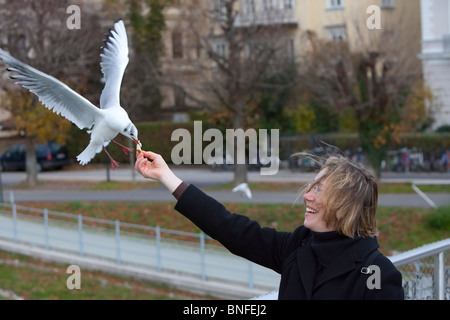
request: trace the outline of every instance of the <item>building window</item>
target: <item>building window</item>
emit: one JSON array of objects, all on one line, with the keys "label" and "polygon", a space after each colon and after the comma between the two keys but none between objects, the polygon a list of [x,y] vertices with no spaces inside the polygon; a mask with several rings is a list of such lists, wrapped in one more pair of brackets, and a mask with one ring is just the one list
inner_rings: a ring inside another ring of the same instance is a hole
[{"label": "building window", "polygon": [[288,48],[289,56],[293,62],[295,59],[295,51],[296,53],[295,46],[295,40],[294,38],[290,38],[288,42]]},{"label": "building window", "polygon": [[294,7],[293,0],[281,0],[282,9],[293,9]]},{"label": "building window", "polygon": [[202,51],[202,46],[200,40],[197,40],[196,43],[195,49],[196,55],[196,59],[199,59],[201,57]]},{"label": "building window", "polygon": [[282,54],[283,58],[287,59],[292,62],[296,61],[295,60],[295,39],[293,38],[287,38],[284,43],[283,52]]},{"label": "building window", "polygon": [[215,13],[220,16],[222,16],[226,14],[226,8],[225,3],[226,5],[226,0],[212,0],[212,8]]},{"label": "building window", "polygon": [[181,32],[177,31],[174,31],[172,34],[172,56],[174,59],[178,59],[183,58],[183,49],[182,36]]},{"label": "building window", "polygon": [[381,2],[381,8],[386,9],[394,9],[395,5],[394,7],[394,0],[380,0]]},{"label": "building window", "polygon": [[263,9],[267,11],[268,11],[272,10],[276,8],[276,0],[263,0]]},{"label": "building window", "polygon": [[264,11],[271,11],[277,9],[294,9],[294,0],[242,0],[242,12],[245,14],[253,14],[259,10]]},{"label": "building window", "polygon": [[328,35],[328,39],[331,40],[346,40],[347,38],[346,34],[346,30],[345,26],[328,26],[326,28]]},{"label": "building window", "polygon": [[339,10],[344,8],[344,0],[327,0],[327,10]]},{"label": "building window", "polygon": [[214,50],[215,54],[221,58],[222,60],[227,58],[228,56],[228,46],[226,41],[222,39],[216,39],[214,45]]},{"label": "building window", "polygon": [[250,41],[248,41],[245,46],[245,56],[247,59],[251,59],[252,55],[256,55],[258,46],[256,41],[252,40]]},{"label": "building window", "polygon": [[255,13],[256,11],[256,0],[243,0],[243,13],[248,14],[250,15]]},{"label": "building window", "polygon": [[174,89],[174,101],[175,107],[181,108],[185,106],[185,94],[181,89],[175,88]]},{"label": "building window", "polygon": [[227,47],[227,45],[223,43],[218,43],[220,44],[216,44],[215,51],[219,56],[224,58],[227,57],[228,52]]}]

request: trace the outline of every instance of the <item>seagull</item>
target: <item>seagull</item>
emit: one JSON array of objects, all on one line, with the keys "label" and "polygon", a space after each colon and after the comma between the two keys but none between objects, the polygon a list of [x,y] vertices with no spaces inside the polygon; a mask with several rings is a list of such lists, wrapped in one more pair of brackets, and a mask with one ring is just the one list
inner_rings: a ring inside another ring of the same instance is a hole
[{"label": "seagull", "polygon": [[100,55],[101,59],[100,66],[105,82],[100,98],[100,109],[95,105],[60,81],[16,59],[0,48],[0,59],[10,66],[7,70],[18,74],[9,77],[18,84],[35,94],[46,108],[74,123],[80,129],[88,128],[90,136],[90,141],[87,147],[76,158],[81,165],[86,165],[99,153],[103,150],[109,156],[113,170],[118,167],[119,163],[113,159],[106,149],[111,141],[120,146],[126,155],[134,150],[124,146],[113,140],[119,133],[131,139],[139,147],[143,146],[138,139],[138,131],[126,112],[120,105],[120,88],[125,69],[129,61],[128,54],[128,40],[123,20],[118,20],[114,25],[114,30],[110,30]]},{"label": "seagull", "polygon": [[240,194],[248,199],[252,199],[252,194],[250,189],[247,183],[241,183],[232,189],[233,192],[236,192]]}]

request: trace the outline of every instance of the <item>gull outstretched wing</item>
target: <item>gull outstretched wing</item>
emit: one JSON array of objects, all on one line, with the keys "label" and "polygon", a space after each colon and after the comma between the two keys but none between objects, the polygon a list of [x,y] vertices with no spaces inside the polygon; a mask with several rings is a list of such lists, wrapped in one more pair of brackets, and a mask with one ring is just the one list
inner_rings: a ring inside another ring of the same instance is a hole
[{"label": "gull outstretched wing", "polygon": [[85,98],[57,79],[38,70],[16,59],[0,48],[0,59],[12,67],[7,69],[18,74],[10,77],[19,81],[15,82],[36,95],[46,108],[62,116],[78,126],[80,129],[92,127],[98,117],[102,117],[102,111]]},{"label": "gull outstretched wing", "polygon": [[101,61],[100,65],[105,81],[105,85],[100,98],[100,108],[105,109],[111,107],[115,107],[120,105],[120,88],[125,69],[129,61],[128,54],[128,43],[127,36],[124,24],[122,20],[120,20],[113,25],[115,30],[111,30],[105,41],[105,45],[101,54]]}]

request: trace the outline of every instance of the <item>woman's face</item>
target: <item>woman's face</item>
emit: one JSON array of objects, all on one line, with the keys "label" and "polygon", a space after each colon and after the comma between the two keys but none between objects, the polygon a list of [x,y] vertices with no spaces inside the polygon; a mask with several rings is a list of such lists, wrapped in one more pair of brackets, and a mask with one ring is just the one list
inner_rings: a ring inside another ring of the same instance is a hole
[{"label": "woman's face", "polygon": [[[325,181],[314,185],[314,183],[312,188],[309,188],[308,192],[303,195],[305,207],[306,208],[304,224],[305,226],[315,232],[323,232],[334,231],[334,228],[331,226],[327,226],[323,219],[325,211],[323,200],[323,195],[324,185]],[[322,177],[325,172],[324,170],[321,170],[314,180],[317,181]]]}]

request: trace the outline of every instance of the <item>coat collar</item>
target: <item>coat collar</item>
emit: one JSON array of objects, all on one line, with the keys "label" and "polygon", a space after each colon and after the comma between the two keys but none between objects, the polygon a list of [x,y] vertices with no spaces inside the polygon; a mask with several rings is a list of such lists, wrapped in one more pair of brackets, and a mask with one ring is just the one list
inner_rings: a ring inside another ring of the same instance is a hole
[{"label": "coat collar", "polygon": [[298,269],[306,295],[307,300],[312,298],[313,287],[317,287],[330,280],[346,273],[354,269],[371,252],[379,247],[377,240],[373,237],[370,237],[355,239],[355,243],[345,250],[325,269],[317,283],[316,278],[317,262],[316,257],[311,247],[310,243],[313,237],[309,237],[303,241],[301,249],[297,251],[297,263]]}]

